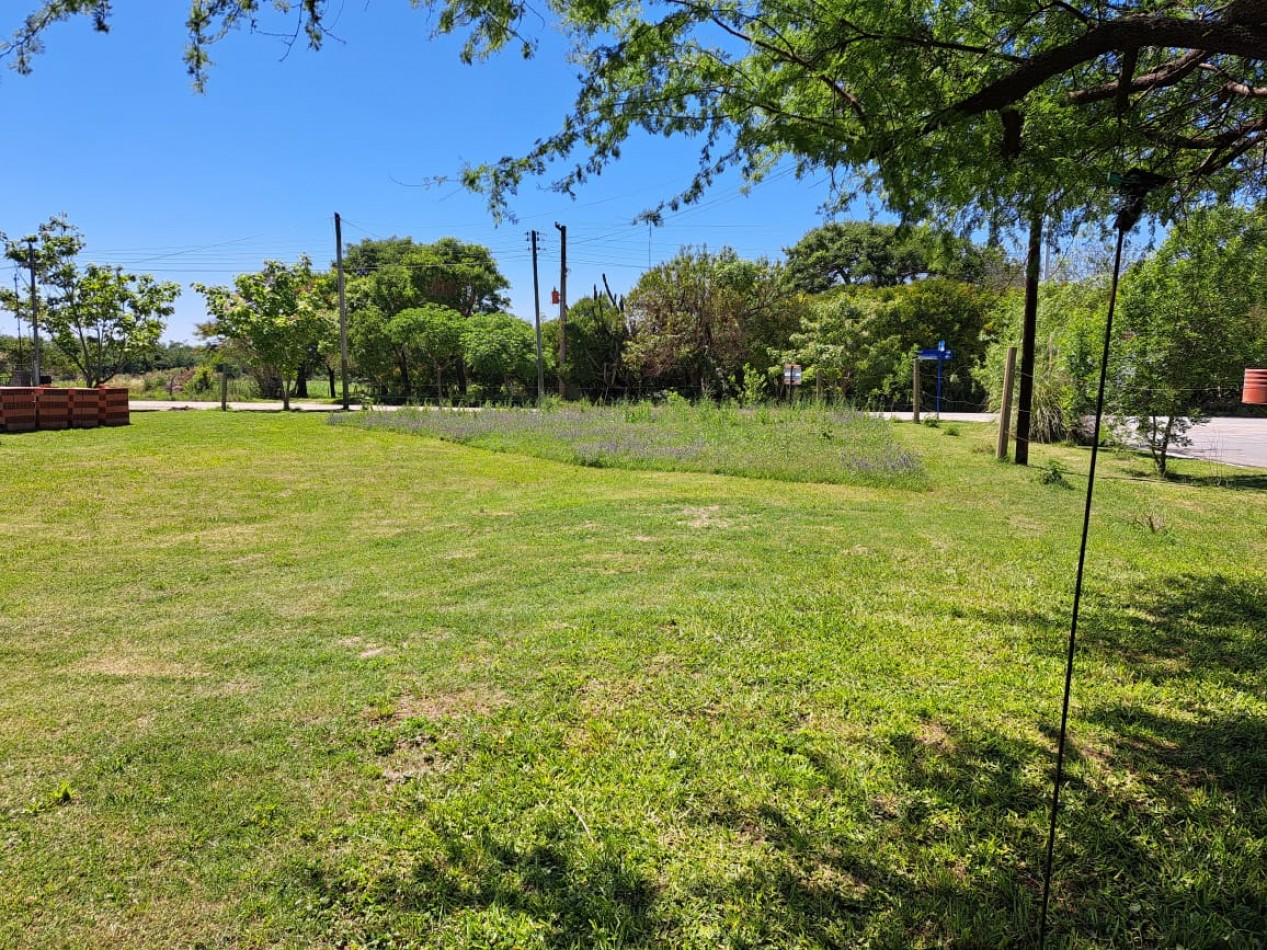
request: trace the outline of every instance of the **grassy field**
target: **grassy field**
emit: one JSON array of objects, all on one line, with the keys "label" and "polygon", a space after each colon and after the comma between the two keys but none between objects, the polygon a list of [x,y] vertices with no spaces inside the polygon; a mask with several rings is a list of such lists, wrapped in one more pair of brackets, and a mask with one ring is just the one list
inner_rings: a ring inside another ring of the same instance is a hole
[{"label": "grassy field", "polygon": [[[1082,493],[990,459],[986,429],[895,426],[898,444],[921,459],[924,487],[851,486],[579,466],[293,415],[142,414],[130,428],[1,436],[0,615],[0,946],[843,947],[1021,946],[1032,941]],[[1109,457],[1098,484],[1052,921],[1061,947],[1261,946],[1267,923],[1267,595],[1267,475],[1179,463],[1176,481],[1148,480],[1144,461]],[[1036,461],[1060,460],[1079,489],[1085,451],[1039,447]]]}]

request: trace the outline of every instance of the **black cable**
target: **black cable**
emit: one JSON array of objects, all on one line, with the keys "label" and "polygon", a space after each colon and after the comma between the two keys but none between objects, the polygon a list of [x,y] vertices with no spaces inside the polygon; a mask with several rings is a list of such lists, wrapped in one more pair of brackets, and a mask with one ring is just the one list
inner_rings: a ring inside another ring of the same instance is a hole
[{"label": "black cable", "polygon": [[1113,320],[1116,302],[1125,234],[1130,230],[1119,223],[1111,289],[1105,329],[1081,541],[1077,569],[1067,653],[1063,699],[1044,872],[1039,942],[1040,950],[1046,947],[1049,902],[1060,790],[1062,779],[1078,622],[1101,428]]}]

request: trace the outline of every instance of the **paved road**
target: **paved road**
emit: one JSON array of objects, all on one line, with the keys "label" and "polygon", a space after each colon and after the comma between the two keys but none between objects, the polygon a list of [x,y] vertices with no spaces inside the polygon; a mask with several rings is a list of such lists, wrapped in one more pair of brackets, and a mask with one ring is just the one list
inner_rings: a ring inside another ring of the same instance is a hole
[{"label": "paved road", "polygon": [[1212,419],[1190,430],[1188,434],[1193,444],[1173,453],[1180,456],[1205,459],[1233,465],[1267,468],[1267,418],[1220,418]]},{"label": "paved road", "polygon": [[[1193,444],[1173,454],[1180,456],[1205,459],[1232,465],[1267,468],[1267,418],[1230,418],[1220,417],[1209,420],[1189,431]],[[171,410],[212,410],[220,408],[218,402],[136,400],[130,403],[131,412]],[[229,402],[230,408],[239,411],[276,412],[283,410],[281,402]],[[993,422],[995,417],[988,413],[968,413],[947,412],[940,415],[944,422]],[[304,412],[336,412],[339,407],[325,403],[291,401],[292,410]],[[910,412],[886,414],[891,418],[910,420]],[[394,406],[378,406],[377,410],[393,410]]]},{"label": "paved road", "polygon": [[[220,402],[193,401],[131,400],[129,404],[131,412],[141,412],[175,410],[220,410]],[[227,403],[230,409],[237,411],[278,412],[283,410],[282,402],[231,402]],[[317,403],[292,400],[291,411],[312,412],[330,412],[339,410],[341,406],[324,403]],[[353,402],[353,408],[360,409],[359,405]],[[395,407],[381,407],[390,409]]]}]

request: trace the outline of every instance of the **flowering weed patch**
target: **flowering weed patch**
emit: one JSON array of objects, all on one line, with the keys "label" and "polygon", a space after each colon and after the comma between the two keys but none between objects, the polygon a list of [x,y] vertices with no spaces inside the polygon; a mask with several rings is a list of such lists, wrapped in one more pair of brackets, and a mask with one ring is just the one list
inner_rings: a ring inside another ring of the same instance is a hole
[{"label": "flowering weed patch", "polygon": [[890,423],[856,411],[816,407],[743,408],[732,406],[673,404],[658,407],[643,403],[609,407],[569,406],[543,410],[509,410],[453,411],[418,409],[331,417],[334,423],[426,435],[496,451],[512,452],[593,467],[690,471],[789,481],[925,488],[926,475],[918,456],[895,440]]}]

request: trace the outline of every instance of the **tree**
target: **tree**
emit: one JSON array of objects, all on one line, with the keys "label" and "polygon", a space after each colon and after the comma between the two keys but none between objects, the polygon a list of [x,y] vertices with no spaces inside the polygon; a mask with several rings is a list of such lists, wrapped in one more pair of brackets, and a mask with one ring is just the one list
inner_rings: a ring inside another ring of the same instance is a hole
[{"label": "tree", "polygon": [[898,336],[886,334],[882,312],[887,304],[876,295],[835,293],[821,296],[810,303],[802,317],[798,331],[791,335],[785,361],[804,365],[807,386],[811,382],[818,396],[834,394],[842,399],[861,400],[892,395],[895,366],[904,362],[907,349]]},{"label": "tree", "polygon": [[[568,190],[600,172],[634,130],[702,136],[701,165],[683,199],[696,198],[719,171],[734,165],[757,178],[781,155],[793,155],[802,166],[848,170],[902,212],[925,217],[971,210],[989,216],[991,200],[1018,198],[1018,209],[996,209],[1024,222],[1035,205],[1066,208],[1108,199],[1100,161],[1142,164],[1170,177],[1189,200],[1205,188],[1232,188],[1264,181],[1255,151],[1266,141],[1263,62],[1267,55],[1267,7],[1258,0],[1232,0],[1219,6],[1188,0],[1141,4],[1061,3],[956,4],[924,0],[897,6],[878,0],[749,0],[732,4],[681,2],[649,7],[628,0],[594,5],[561,0],[554,7],[575,45],[583,78],[573,110],[555,134],[541,140],[529,154],[471,170],[467,181],[488,188],[495,202],[504,203],[525,175],[541,173],[549,161],[582,152],[558,184]],[[525,0],[431,0],[439,33],[465,32],[464,60],[471,61],[514,43],[527,56],[535,50],[527,25],[541,18]],[[198,89],[207,81],[210,46],[238,27],[261,29],[268,12],[257,0],[191,0],[185,61]],[[0,49],[21,74],[30,71],[48,29],[64,20],[84,16],[106,32],[112,10],[103,0],[30,0],[33,9]],[[293,18],[288,33],[320,48],[329,11],[326,0],[279,0],[272,15]]]},{"label": "tree", "polygon": [[509,399],[517,389],[526,387],[536,376],[536,350],[534,329],[525,321],[503,312],[477,314],[464,321],[461,333],[462,350],[467,364],[475,378],[485,386],[500,388]]},{"label": "tree", "polygon": [[684,388],[693,395],[718,398],[735,395],[744,388],[745,367],[754,367],[763,373],[774,364],[797,320],[786,284],[777,268],[765,261],[745,261],[728,247],[717,253],[687,247],[673,259],[644,273],[628,296],[627,309],[631,337],[626,348],[626,362],[647,377],[668,386]]},{"label": "tree", "polygon": [[892,286],[923,277],[944,276],[967,282],[980,281],[987,274],[989,254],[969,240],[925,227],[901,227],[862,221],[830,222],[811,230],[793,247],[786,249],[788,275],[796,289],[806,293],[820,293],[838,285]]},{"label": "tree", "polygon": [[[7,258],[25,267],[33,259],[39,288],[39,326],[89,387],[99,386],[115,377],[129,363],[154,352],[180,288],[174,283],[157,281],[150,275],[126,274],[120,269],[93,264],[81,268],[76,259],[85,246],[81,233],[63,217],[54,217],[40,226],[38,237],[16,241],[0,236]],[[30,318],[28,301],[12,291],[4,290],[0,294],[7,307]]]},{"label": "tree", "polygon": [[[1109,285],[1107,272],[1093,272],[1077,280],[1047,281],[1041,290],[1034,378],[1031,439],[1037,442],[1053,442],[1068,438],[1079,440],[1091,436],[1083,421],[1095,411],[1104,321],[1108,305]],[[1023,316],[1021,297],[1008,293],[999,300],[993,312],[991,342],[981,363],[972,370],[978,384],[986,390],[992,412],[1001,409],[1006,349],[1017,341]]]},{"label": "tree", "polygon": [[1120,325],[1126,340],[1118,350],[1113,373],[1117,406],[1149,450],[1159,474],[1165,476],[1173,447],[1188,444],[1187,429],[1205,416],[1204,406],[1222,391],[1234,390],[1240,385],[1240,372],[1247,363],[1267,360],[1267,213],[1231,207],[1205,210],[1176,225],[1156,253],[1131,271],[1123,284]]},{"label": "tree", "polygon": [[388,334],[397,345],[404,348],[411,358],[423,360],[431,364],[434,374],[437,402],[443,401],[443,373],[446,368],[455,365],[463,354],[462,337],[464,320],[461,314],[451,308],[436,304],[429,304],[422,307],[407,309],[396,315],[388,324]]},{"label": "tree", "polygon": [[884,288],[854,287],[826,294],[813,301],[792,339],[788,358],[807,366],[816,385],[851,399],[867,399],[903,396],[909,391],[911,362],[916,350],[946,340],[955,353],[943,398],[971,403],[977,402],[981,393],[974,380],[965,370],[983,357],[989,338],[993,298],[977,287],[944,278],[930,278],[913,284]]},{"label": "tree", "polygon": [[[625,392],[629,387],[622,356],[629,334],[624,313],[607,298],[597,296],[580,299],[568,308],[566,327],[568,359],[563,375],[568,389],[578,391],[593,399],[605,399],[615,392]],[[555,319],[542,324],[544,346],[549,352],[558,353],[559,320]]]},{"label": "tree", "polygon": [[[439,306],[465,319],[475,314],[496,312],[509,302],[501,293],[509,284],[487,248],[448,237],[428,245],[415,244],[411,238],[394,237],[386,240],[368,239],[347,248],[344,268],[355,277],[348,282],[350,321],[366,327],[377,319],[391,321],[407,310]],[[389,332],[386,338],[391,340],[402,392],[407,398],[415,391],[409,349]],[[459,387],[464,393],[466,386],[466,365],[459,352],[455,368]],[[379,316],[356,317],[365,308],[372,308]],[[381,346],[383,340],[374,336],[375,345]],[[429,373],[435,370],[434,364],[426,366]],[[369,340],[365,332],[355,336]]]},{"label": "tree", "polygon": [[303,256],[293,265],[267,260],[263,272],[238,275],[232,288],[194,284],[194,289],[205,296],[213,322],[204,330],[210,335],[233,341],[249,350],[260,363],[281,378],[284,410],[290,409],[290,388],[309,359],[312,349],[333,333],[334,322],[330,313],[321,306],[322,298],[308,258]]},{"label": "tree", "polygon": [[386,400],[397,388],[402,362],[407,370],[408,362],[400,358],[400,347],[389,331],[389,320],[382,311],[372,306],[363,306],[350,310],[348,318],[348,334],[349,350],[358,375],[369,382],[377,400]]}]

